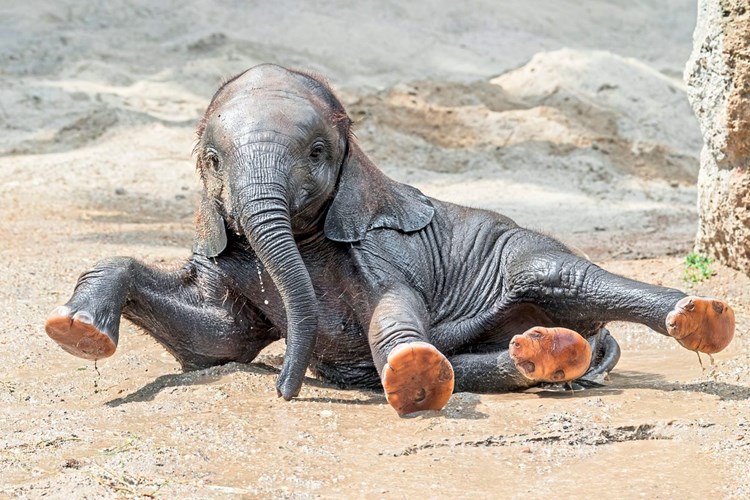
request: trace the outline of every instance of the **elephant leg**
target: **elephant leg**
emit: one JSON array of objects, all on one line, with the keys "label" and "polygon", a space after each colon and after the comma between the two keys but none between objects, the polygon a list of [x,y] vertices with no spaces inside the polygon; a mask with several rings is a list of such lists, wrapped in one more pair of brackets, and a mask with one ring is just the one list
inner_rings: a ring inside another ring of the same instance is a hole
[{"label": "elephant leg", "polygon": [[620,359],[621,351],[619,344],[606,328],[601,328],[596,334],[588,338],[587,340],[591,346],[592,354],[591,366],[583,376],[577,379],[577,382],[583,386],[600,386],[605,381]]},{"label": "elephant leg", "polygon": [[597,333],[591,336],[586,339],[591,346],[592,354],[590,366],[584,375],[572,381],[568,381],[564,383],[556,382],[544,384],[549,387],[555,387],[564,390],[573,390],[577,391],[604,386],[609,374],[615,367],[619,360],[621,354],[621,350],[619,345],[606,328],[600,328]]},{"label": "elephant leg", "polygon": [[451,364],[443,354],[429,342],[427,334],[427,314],[424,304],[413,291],[404,286],[399,286],[391,289],[382,296],[374,310],[369,329],[368,338],[373,358],[389,403],[401,415],[426,410],[439,410],[445,405],[453,392],[454,376]]},{"label": "elephant leg", "polygon": [[498,393],[522,390],[533,386],[537,383],[524,376],[511,358],[508,350],[490,352],[459,354],[450,356],[449,360],[453,367],[455,374],[455,392],[492,393]]},{"label": "elephant leg", "polygon": [[151,335],[176,357],[184,369],[196,369],[232,361],[250,362],[261,349],[279,337],[251,304],[224,282],[217,266],[207,259],[198,258],[188,261],[180,270],[164,271],[147,266],[131,258],[115,258],[103,261],[81,276],[69,301],[52,312],[45,325],[48,335],[66,351],[80,357],[93,360],[104,358],[113,354],[118,344],[120,316],[125,317]]},{"label": "elephant leg", "polygon": [[734,313],[726,303],[717,299],[700,297],[690,297],[678,290],[649,284],[625,278],[608,272],[589,261],[571,254],[555,241],[534,233],[525,233],[520,248],[516,248],[506,259],[508,298],[515,302],[530,302],[539,306],[559,324],[600,324],[617,320],[643,324],[660,333],[672,336],[688,349],[709,353],[718,352],[728,345],[734,335]]},{"label": "elephant leg", "polygon": [[[565,382],[575,381],[590,385],[600,385],[604,375],[612,370],[619,359],[620,350],[618,344],[606,329],[601,329],[599,333],[583,341],[589,344],[588,348],[574,340],[575,349],[589,361],[584,367],[585,375],[576,377],[576,372],[569,370],[570,358],[563,355],[551,356],[552,351],[527,353],[515,352],[513,346],[508,350],[490,351],[479,353],[458,354],[449,357],[455,373],[455,392],[495,393],[522,390],[546,381]],[[532,354],[544,360],[548,367],[546,371],[553,374],[559,369],[568,370],[568,375],[556,380],[552,377],[529,377],[527,364]],[[549,339],[553,339],[557,331],[566,329],[536,327],[526,332],[526,334],[545,329]],[[577,373],[581,372],[580,365]]]}]

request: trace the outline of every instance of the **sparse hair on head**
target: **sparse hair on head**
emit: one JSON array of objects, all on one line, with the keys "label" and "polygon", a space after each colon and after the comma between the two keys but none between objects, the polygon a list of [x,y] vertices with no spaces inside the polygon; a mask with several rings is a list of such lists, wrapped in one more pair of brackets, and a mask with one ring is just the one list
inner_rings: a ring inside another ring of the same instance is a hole
[{"label": "sparse hair on head", "polygon": [[343,127],[347,134],[350,133],[352,122],[338,96],[331,86],[326,78],[315,72],[306,70],[294,69],[290,69],[289,71],[304,78],[308,82],[313,84],[307,86],[329,104],[330,113],[328,117],[337,127]]},{"label": "sparse hair on head", "polygon": [[[348,139],[353,139],[352,122],[336,93],[325,78],[321,75],[312,71],[297,69],[290,69],[284,68],[292,74],[300,77],[300,81],[312,92],[324,101],[328,106],[329,110],[328,117],[342,132],[346,134]],[[252,67],[247,70],[233,76],[224,79],[213,95],[209,105],[204,113],[199,120],[196,127],[196,136],[199,141],[206,129],[208,117],[211,113],[214,104],[217,98],[225,87],[249,71],[265,64],[261,64]]]},{"label": "sparse hair on head", "polygon": [[196,126],[196,136],[199,141],[205,130],[207,123],[207,118],[217,97],[226,86],[244,74],[247,70],[229,77],[224,77],[219,86],[213,95],[206,110],[199,120]]}]

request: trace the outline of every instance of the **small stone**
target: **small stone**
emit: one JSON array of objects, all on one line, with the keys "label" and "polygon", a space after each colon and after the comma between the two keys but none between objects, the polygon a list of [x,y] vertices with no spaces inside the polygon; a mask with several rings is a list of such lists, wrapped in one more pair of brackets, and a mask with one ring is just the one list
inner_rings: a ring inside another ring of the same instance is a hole
[{"label": "small stone", "polygon": [[80,469],[83,465],[81,461],[75,458],[67,458],[63,464],[61,468]]},{"label": "small stone", "polygon": [[521,449],[521,453],[524,453],[528,454],[532,453],[532,450],[528,447],[524,447],[526,448]]},{"label": "small stone", "polygon": [[116,195],[125,195],[126,193],[125,189],[121,187],[117,187],[119,188],[116,188],[114,192],[115,192]]}]

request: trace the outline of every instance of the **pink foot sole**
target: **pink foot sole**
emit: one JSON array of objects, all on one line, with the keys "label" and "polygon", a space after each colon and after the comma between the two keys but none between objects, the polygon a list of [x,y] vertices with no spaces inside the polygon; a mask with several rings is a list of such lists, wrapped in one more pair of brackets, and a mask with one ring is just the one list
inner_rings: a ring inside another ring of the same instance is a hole
[{"label": "pink foot sole", "polygon": [[509,353],[519,371],[527,378],[534,381],[561,382],[574,380],[582,376],[589,368],[592,355],[591,346],[580,334],[572,330],[559,327],[555,328],[533,327],[522,334],[514,336],[511,340],[509,348]]},{"label": "pink foot sole", "polygon": [[383,371],[382,381],[389,404],[401,415],[427,410],[439,410],[443,408],[452,394],[454,386],[454,372],[448,359],[433,346],[424,342],[413,342],[396,346],[390,353]]},{"label": "pink foot sole", "polygon": [[731,307],[721,300],[702,297],[691,296],[681,299],[667,316],[666,325],[668,333],[687,349],[710,354],[719,352],[728,346],[734,336],[735,326],[735,316]]},{"label": "pink foot sole", "polygon": [[59,344],[65,351],[78,357],[91,360],[103,359],[112,355],[116,351],[116,346],[112,339],[94,326],[92,317],[87,311],[79,311],[71,315],[72,311],[66,306],[60,306],[51,313],[45,324],[45,329],[49,337]]}]

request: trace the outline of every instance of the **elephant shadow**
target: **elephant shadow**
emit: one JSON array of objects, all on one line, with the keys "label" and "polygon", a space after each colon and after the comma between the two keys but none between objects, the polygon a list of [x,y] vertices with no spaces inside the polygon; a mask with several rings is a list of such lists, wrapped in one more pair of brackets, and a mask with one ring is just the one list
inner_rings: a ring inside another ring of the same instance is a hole
[{"label": "elephant shadow", "polygon": [[[619,371],[613,372],[610,384],[602,387],[579,390],[555,390],[535,389],[534,394],[543,399],[582,398],[594,396],[618,395],[630,389],[649,389],[670,392],[676,391],[701,393],[718,397],[721,401],[740,401],[750,399],[750,387],[709,380],[700,382],[684,383],[666,381],[664,375],[629,370]],[[278,369],[262,363],[231,363],[206,369],[180,373],[162,375],[140,388],[124,396],[107,401],[105,405],[109,407],[118,407],[125,404],[151,401],[164,390],[175,387],[201,385],[213,383],[230,374],[241,372],[269,377],[278,373]],[[419,412],[408,417],[481,420],[489,418],[489,415],[477,409],[482,399],[482,395],[469,393],[456,393],[443,410]],[[370,389],[349,389],[360,393],[364,398],[349,398],[317,396],[296,398],[302,402],[316,402],[346,405],[388,405],[385,397],[378,391]],[[308,377],[304,382],[315,388],[341,390],[337,385],[330,384]]]},{"label": "elephant shadow", "polygon": [[[158,394],[167,389],[175,387],[204,385],[216,382],[228,375],[240,372],[264,376],[270,376],[279,374],[279,369],[263,363],[252,363],[246,364],[234,362],[201,370],[195,370],[178,373],[162,375],[138,389],[124,396],[107,401],[105,405],[109,407],[118,407],[125,404],[152,401]],[[373,390],[361,389],[359,391],[368,395],[367,399],[351,399],[331,397],[300,397],[295,399],[300,401],[321,402],[354,405],[366,405],[387,404],[386,398]],[[335,385],[326,383],[314,378],[306,377],[305,384],[314,387],[325,389],[342,389]]]},{"label": "elephant shadow", "polygon": [[[153,401],[159,393],[170,388],[177,387],[203,385],[213,383],[228,375],[240,372],[270,377],[279,373],[278,368],[262,363],[229,363],[224,365],[193,371],[162,375],[138,389],[124,396],[107,401],[104,405],[115,408],[126,404]],[[443,410],[419,412],[409,416],[427,418],[442,417],[450,419],[485,419],[489,416],[475,409],[481,401],[481,395],[462,393],[454,396]],[[317,396],[295,398],[301,402],[311,402],[347,405],[388,405],[387,400],[381,392],[373,389],[358,389],[344,389],[356,392],[366,397],[352,398]],[[304,384],[321,389],[344,390],[340,387],[306,376]]]},{"label": "elephant shadow", "polygon": [[566,390],[562,387],[540,388],[533,388],[525,392],[531,392],[544,399],[583,398],[594,396],[606,396],[623,394],[631,389],[647,389],[665,392],[685,392],[700,393],[717,397],[722,401],[741,401],[750,399],[750,387],[709,380],[687,383],[668,381],[664,375],[632,370],[615,370],[611,375],[611,380],[607,385],[579,390]]},{"label": "elephant shadow", "polygon": [[750,387],[712,380],[684,383],[671,381],[667,381],[663,375],[629,370],[613,372],[613,382],[624,389],[634,388],[639,389],[654,389],[666,392],[690,392],[716,396],[722,401],[741,401],[750,399]]}]

